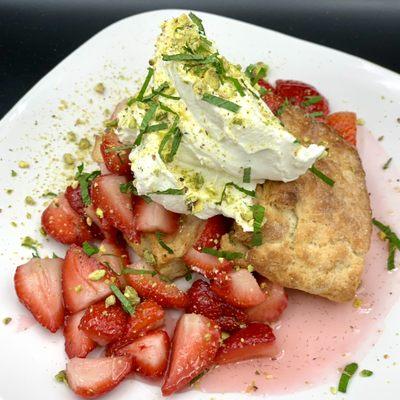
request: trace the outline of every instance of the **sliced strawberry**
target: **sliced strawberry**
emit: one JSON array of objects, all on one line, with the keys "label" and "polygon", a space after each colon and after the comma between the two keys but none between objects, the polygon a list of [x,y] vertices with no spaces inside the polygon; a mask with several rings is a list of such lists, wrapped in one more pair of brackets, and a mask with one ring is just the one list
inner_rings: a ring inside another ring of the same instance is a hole
[{"label": "sliced strawberry", "polygon": [[357,115],[353,112],[338,112],[328,115],[327,120],[326,119],[327,124],[335,129],[339,135],[343,137],[346,141],[353,145],[356,145],[357,125]]},{"label": "sliced strawberry", "polygon": [[279,319],[281,315],[286,308],[288,303],[288,297],[283,287],[271,282],[265,278],[259,279],[259,284],[262,290],[266,295],[266,299],[261,303],[257,305],[246,310],[249,321],[256,322],[273,322]]},{"label": "sliced strawberry", "polygon": [[[170,308],[185,308],[188,301],[187,294],[179,289],[176,285],[163,281],[157,276],[153,276],[149,274],[127,274],[126,277],[127,282],[136,290],[140,297],[153,300],[155,301],[163,307]],[[144,268],[142,264],[131,264],[129,268],[140,270],[146,269],[147,270],[152,270],[150,266],[145,266]]]},{"label": "sliced strawberry", "polygon": [[217,277],[222,274],[225,274],[232,271],[232,263],[226,260],[220,260],[215,256],[205,253],[200,252],[194,249],[195,248],[190,248],[188,252],[183,256],[183,260],[188,267],[189,268],[194,271],[200,273],[210,279]]},{"label": "sliced strawberry", "polygon": [[252,274],[246,269],[241,269],[238,271],[231,272],[221,279],[214,280],[211,284],[211,289],[226,301],[235,306],[245,308],[257,305],[263,302],[266,297]]},{"label": "sliced strawberry", "polygon": [[[82,310],[111,294],[111,290],[109,286],[110,281],[114,283],[117,279],[114,273],[103,264],[99,263],[94,257],[89,257],[80,246],[72,245],[67,252],[62,273],[62,281],[63,293],[65,305],[69,312],[74,313]],[[105,274],[101,279],[97,280],[90,279],[88,275],[98,270],[105,270]]]},{"label": "sliced strawberry", "polygon": [[251,323],[246,327],[234,333],[224,341],[214,361],[219,364],[233,363],[239,361],[262,357],[273,357],[278,353],[278,349],[275,343],[275,336],[271,328],[267,325],[260,323]]},{"label": "sliced strawberry", "polygon": [[65,339],[65,351],[69,358],[79,357],[81,358],[85,358],[89,352],[90,352],[96,347],[96,343],[86,335],[83,331],[78,328],[80,322],[83,316],[85,311],[83,310],[79,312],[71,315],[68,315],[65,319],[64,335]]},{"label": "sliced strawberry", "polygon": [[220,242],[222,235],[228,232],[231,226],[231,222],[232,221],[221,215],[217,215],[212,217],[207,220],[203,230],[198,239],[193,247],[196,251],[201,251],[204,247],[220,249]]},{"label": "sliced strawberry", "polygon": [[210,285],[206,282],[202,280],[196,280],[187,293],[189,298],[189,304],[185,312],[192,313],[201,314],[215,321],[221,328],[224,331],[230,332],[239,329],[242,324],[247,322],[247,316],[245,312],[227,303],[210,289]]},{"label": "sliced strawberry", "polygon": [[112,355],[119,349],[127,345],[140,336],[143,335],[149,331],[156,329],[162,326],[164,322],[164,310],[156,302],[149,300],[145,300],[137,306],[134,314],[128,319],[123,337],[111,344],[107,349],[107,355]]},{"label": "sliced strawberry", "polygon": [[263,100],[274,114],[276,114],[281,106],[284,102],[285,99],[280,96],[275,92],[275,88],[267,82],[263,80],[259,80],[258,83],[260,86],[265,88],[267,92],[262,97]]},{"label": "sliced strawberry", "polygon": [[14,283],[16,292],[19,299],[32,314],[37,321],[43,326],[54,333],[63,325],[64,312],[61,283],[61,272],[63,260],[58,258],[50,259],[45,259],[33,258],[27,263],[17,267],[14,277]]},{"label": "sliced strawberry", "polygon": [[82,199],[80,185],[75,188],[71,187],[73,186],[68,186],[65,192],[65,196],[69,203],[72,209],[77,213],[82,216],[85,216],[85,206]]},{"label": "sliced strawberry", "polygon": [[172,343],[172,348],[168,368],[165,379],[162,386],[162,392],[164,396],[170,395],[184,388],[192,379],[211,366],[218,350],[220,343],[220,329],[213,321],[201,315],[195,314],[184,314],[179,320],[176,326]]},{"label": "sliced strawberry", "polygon": [[124,312],[119,304],[106,307],[104,300],[93,305],[89,306],[80,322],[79,327],[87,336],[102,346],[104,346],[111,342],[118,340],[123,334],[126,328],[128,318],[128,314]]},{"label": "sliced strawberry", "polygon": [[[302,82],[293,80],[277,80],[276,85],[275,94],[287,100],[292,104],[300,106],[308,113],[322,112],[325,115],[329,114],[329,106],[327,100],[312,86]],[[316,100],[316,95],[321,97],[320,101],[312,102]]]},{"label": "sliced strawberry", "polygon": [[168,358],[170,347],[170,340],[167,333],[162,330],[157,331],[151,332],[144,336],[137,339],[132,343],[117,350],[115,354],[118,355],[130,355],[133,359],[133,367],[138,373],[148,377],[162,377],[167,367]]},{"label": "sliced strawberry", "polygon": [[102,141],[100,148],[102,156],[108,170],[114,174],[121,175],[130,175],[131,171],[129,157],[130,149],[117,149],[123,145],[119,139],[117,135],[113,130],[109,130],[109,131],[103,134]]},{"label": "sliced strawberry", "polygon": [[78,395],[85,398],[93,398],[101,395],[113,389],[131,372],[132,364],[131,356],[120,356],[119,357],[91,359],[77,358],[73,358],[67,363],[66,372],[67,380],[70,388]]},{"label": "sliced strawberry", "polygon": [[105,217],[101,218],[96,214],[96,210],[94,209],[93,204],[88,205],[90,206],[85,207],[85,213],[93,222],[91,226],[91,232],[93,232],[93,227],[96,226],[101,232],[104,238],[115,241],[118,233],[117,229],[113,226],[110,223]]},{"label": "sliced strawberry", "polygon": [[68,201],[64,195],[61,195],[53,200],[51,204],[46,208],[42,215],[41,221],[44,229],[47,234],[56,240],[64,244],[81,244],[85,241],[92,239],[90,229],[83,218],[73,210]]},{"label": "sliced strawberry", "polygon": [[144,232],[160,232],[168,234],[173,234],[178,230],[179,226],[180,214],[172,212],[166,209],[160,204],[153,201],[148,203],[139,196],[135,196],[134,205],[134,212],[137,230]]},{"label": "sliced strawberry", "polygon": [[140,236],[137,231],[132,208],[132,196],[128,193],[122,193],[120,190],[120,185],[128,182],[127,178],[122,176],[110,175],[112,174],[99,176],[93,181],[91,194],[93,203],[95,209],[100,209],[103,213],[105,218],[116,228],[123,232],[128,240],[136,242],[139,240]]}]

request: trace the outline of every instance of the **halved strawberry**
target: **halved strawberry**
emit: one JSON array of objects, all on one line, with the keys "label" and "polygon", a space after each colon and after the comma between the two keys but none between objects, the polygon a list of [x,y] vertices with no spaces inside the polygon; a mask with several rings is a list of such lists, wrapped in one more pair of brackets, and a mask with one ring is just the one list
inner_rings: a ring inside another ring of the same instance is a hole
[{"label": "halved strawberry", "polygon": [[273,322],[279,319],[281,315],[286,308],[288,303],[288,297],[283,287],[272,282],[265,278],[260,278],[259,283],[260,287],[266,295],[266,299],[261,303],[257,305],[246,310],[249,321],[256,322]]},{"label": "halved strawberry", "polygon": [[131,356],[120,356],[118,357],[92,359],[86,358],[73,358],[67,363],[66,370],[67,380],[70,388],[78,395],[85,398],[93,398],[101,395],[113,389],[131,372],[132,364]]},{"label": "halved strawberry", "polygon": [[47,234],[56,240],[64,244],[80,244],[93,238],[92,237],[89,227],[82,216],[81,216],[73,210],[68,201],[64,195],[60,195],[52,201],[50,205],[45,209],[42,215],[41,222],[44,229]]},{"label": "halved strawberry", "polygon": [[85,311],[83,309],[82,311],[66,316],[65,321],[65,325],[63,334],[65,339],[65,351],[69,358],[79,357],[81,358],[85,358],[89,352],[90,352],[96,347],[96,343],[86,335],[83,331],[78,328],[80,322],[83,316]]},{"label": "halved strawberry", "polygon": [[278,349],[275,343],[275,336],[271,328],[267,325],[260,323],[251,323],[246,327],[237,331],[225,340],[220,348],[214,362],[220,364],[233,363],[239,361],[262,357],[273,357],[278,353]]},{"label": "halved strawberry", "polygon": [[257,81],[260,86],[265,88],[267,92],[262,97],[263,100],[274,114],[276,114],[280,107],[284,102],[284,98],[275,93],[275,88],[267,82],[261,79],[261,80]]},{"label": "halved strawberry", "polygon": [[71,187],[73,186],[68,186],[65,192],[65,196],[69,203],[72,209],[80,215],[85,217],[85,206],[82,199],[80,185],[75,188]]},{"label": "halved strawberry", "polygon": [[122,193],[120,190],[120,185],[128,182],[127,178],[123,176],[111,175],[103,175],[99,176],[93,181],[91,194],[93,203],[95,209],[100,209],[103,213],[105,218],[116,228],[123,232],[127,239],[131,241],[136,242],[141,238],[137,231],[133,211],[131,194],[127,193]]},{"label": "halved strawberry", "polygon": [[[147,274],[127,274],[126,277],[127,282],[136,290],[140,297],[153,300],[155,301],[163,307],[170,308],[185,308],[188,301],[187,294],[179,289],[176,285],[161,280],[158,276],[154,276]],[[139,264],[132,264],[128,267],[137,270],[146,270],[150,271],[153,269],[149,266],[145,265],[137,263]]]},{"label": "halved strawberry", "polygon": [[162,392],[164,396],[170,395],[184,388],[192,379],[211,366],[219,348],[220,344],[220,329],[213,321],[199,314],[184,314],[179,320],[176,326],[172,343],[172,348],[167,372],[162,387]]},{"label": "halved strawberry", "polygon": [[153,201],[148,203],[139,196],[135,196],[134,201],[134,212],[137,230],[144,232],[161,232],[167,234],[173,234],[178,230],[179,226],[180,214],[172,212],[166,209],[160,204]]},{"label": "halved strawberry", "polygon": [[93,204],[88,205],[90,206],[85,207],[85,215],[90,218],[93,222],[91,226],[91,232],[93,232],[93,227],[96,226],[101,232],[104,238],[115,241],[118,233],[117,229],[113,226],[111,224],[107,219],[103,217],[101,218],[96,214],[96,210],[94,209]]},{"label": "halved strawberry", "polygon": [[215,321],[221,328],[224,331],[230,332],[239,329],[242,324],[247,322],[247,316],[245,312],[227,303],[215,293],[211,291],[209,283],[202,280],[197,280],[187,292],[189,299],[189,304],[185,312],[192,313],[201,314]]},{"label": "halved strawberry", "polygon": [[246,269],[241,269],[238,271],[231,272],[221,279],[217,279],[211,282],[211,289],[226,301],[234,306],[244,308],[255,306],[263,302],[266,297],[252,274]]},{"label": "halved strawberry", "polygon": [[[95,303],[111,294],[109,283],[117,280],[115,274],[105,265],[98,262],[94,257],[89,257],[80,246],[72,245],[67,252],[62,273],[62,286],[65,305],[68,311],[72,313],[80,311]],[[98,270],[101,276],[103,270],[105,271],[104,276],[97,280],[96,277],[89,277],[89,275]]]},{"label": "halved strawberry", "polygon": [[328,115],[326,122],[327,124],[335,129],[339,135],[343,137],[345,140],[353,145],[356,145],[357,125],[357,115],[353,112],[337,112],[332,114]]},{"label": "halved strawberry", "polygon": [[50,259],[45,259],[33,258],[27,263],[17,267],[14,277],[14,283],[16,292],[19,299],[32,314],[37,321],[43,326],[54,333],[63,325],[64,312],[61,283],[61,271],[64,260],[58,258]]},{"label": "halved strawberry", "polygon": [[148,377],[158,377],[163,376],[167,365],[170,347],[170,340],[167,333],[162,330],[151,332],[137,339],[130,344],[119,349],[115,353],[115,355],[130,355],[133,359],[133,367],[136,372]]},{"label": "halved strawberry", "polygon": [[220,247],[220,242],[221,238],[224,234],[228,232],[232,224],[230,220],[222,215],[217,215],[212,217],[207,220],[203,229],[198,239],[193,247],[195,250],[200,251],[205,247],[219,249]]},{"label": "halved strawberry", "polygon": [[97,303],[88,307],[85,312],[79,324],[79,329],[85,333],[90,338],[102,346],[104,346],[111,342],[118,340],[123,335],[127,325],[128,313],[124,312],[119,304],[106,307],[104,300]]},{"label": "halved strawberry", "polygon": [[109,131],[103,134],[102,141],[100,148],[103,159],[106,165],[108,170],[114,174],[121,175],[130,175],[131,171],[129,157],[130,149],[118,149],[124,145],[120,141],[117,135],[113,130],[109,130]]},{"label": "halved strawberry", "polygon": [[145,300],[136,307],[135,312],[128,318],[125,330],[123,336],[118,340],[110,344],[107,349],[107,355],[112,355],[119,349],[130,343],[138,337],[150,331],[161,327],[164,323],[164,310],[156,302],[149,300]]},{"label": "halved strawberry", "polygon": [[190,248],[188,252],[183,256],[183,260],[188,267],[189,268],[194,271],[200,273],[210,279],[215,278],[222,274],[225,274],[232,271],[232,263],[226,260],[220,260],[215,256],[195,250],[195,248]]},{"label": "halved strawberry", "polygon": [[292,104],[297,105],[303,108],[308,113],[322,112],[325,115],[329,114],[329,106],[327,100],[312,86],[302,82],[293,80],[277,80],[276,83],[275,94],[287,100]]}]

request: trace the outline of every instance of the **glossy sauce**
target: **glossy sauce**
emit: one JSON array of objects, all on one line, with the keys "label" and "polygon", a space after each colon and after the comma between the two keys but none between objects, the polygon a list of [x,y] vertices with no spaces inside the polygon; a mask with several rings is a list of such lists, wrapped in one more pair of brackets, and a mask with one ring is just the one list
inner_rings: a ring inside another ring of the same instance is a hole
[{"label": "glossy sauce", "polygon": [[[378,338],[385,317],[398,297],[400,289],[400,271],[387,272],[386,265],[388,252],[387,243],[379,239],[374,228],[362,283],[356,295],[362,305],[357,307],[351,302],[344,304],[338,304],[294,290],[289,290],[289,305],[282,318],[274,327],[282,350],[276,360],[262,359],[218,367],[203,377],[200,382],[200,390],[208,392],[251,392],[253,383],[257,388],[257,394],[264,393],[283,394],[306,389],[312,386],[337,380],[337,369],[352,361],[359,360]],[[366,174],[367,186],[370,193],[371,204],[374,217],[392,227],[396,232],[400,232],[400,215],[395,213],[400,201],[400,183],[395,180],[400,177],[393,165],[386,170],[381,169],[388,157],[377,140],[369,133],[358,134],[358,149]]]}]

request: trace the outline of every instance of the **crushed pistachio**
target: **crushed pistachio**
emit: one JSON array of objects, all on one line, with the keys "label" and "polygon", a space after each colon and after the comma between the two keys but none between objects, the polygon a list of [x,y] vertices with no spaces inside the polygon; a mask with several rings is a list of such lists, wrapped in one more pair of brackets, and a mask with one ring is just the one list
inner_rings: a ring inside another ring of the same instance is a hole
[{"label": "crushed pistachio", "polygon": [[104,277],[106,273],[106,270],[104,269],[97,269],[88,275],[88,278],[92,281],[98,281]]},{"label": "crushed pistachio", "polygon": [[247,267],[247,269],[250,273],[254,271],[254,265],[253,267],[250,263]]},{"label": "crushed pistachio", "polygon": [[29,236],[25,236],[22,241],[21,244],[22,246],[31,248],[34,247],[38,247],[39,245],[38,241],[37,241]]},{"label": "crushed pistachio", "polygon": [[63,156],[63,160],[65,164],[69,165],[73,165],[75,162],[75,160],[72,154],[70,153],[65,153]]},{"label": "crushed pistachio", "polygon": [[66,375],[66,371],[64,370],[60,370],[55,376],[55,380],[60,383],[64,383],[64,384],[68,385],[67,377]]},{"label": "crushed pistachio", "polygon": [[145,249],[143,253],[143,257],[146,262],[150,264],[156,264],[156,260],[155,257],[149,250]]},{"label": "crushed pistachio", "polygon": [[361,299],[356,297],[355,299],[354,297],[353,303],[353,307],[356,308],[360,308],[362,305],[362,301]]},{"label": "crushed pistachio", "polygon": [[103,94],[105,91],[105,87],[103,83],[101,82],[99,82],[99,84],[98,82],[94,88],[95,92],[100,93],[98,94]]},{"label": "crushed pistachio", "polygon": [[19,161],[18,166],[23,169],[26,169],[30,167],[30,164],[28,162],[24,161]]},{"label": "crushed pistachio", "polygon": [[73,142],[75,142],[77,139],[77,137],[75,133],[71,131],[67,132],[67,137],[68,141]]},{"label": "crushed pistachio", "polygon": [[10,317],[5,317],[2,321],[4,325],[8,325],[12,320],[12,318]]},{"label": "crushed pistachio", "polygon": [[97,208],[95,212],[97,216],[101,219],[104,217],[104,214],[102,209],[101,208]]},{"label": "crushed pistachio", "polygon": [[113,295],[108,296],[105,300],[105,305],[107,309],[109,307],[116,304],[116,297]]},{"label": "crushed pistachio", "polygon": [[221,335],[221,340],[223,341],[230,337],[230,334],[227,332],[222,332]]},{"label": "crushed pistachio", "polygon": [[128,285],[129,286],[126,286],[124,291],[124,295],[131,304],[131,305],[135,305],[134,306],[140,303],[140,298],[138,295],[138,294],[134,288]]},{"label": "crushed pistachio", "polygon": [[15,221],[11,221],[11,225],[14,227],[17,227],[18,225]]},{"label": "crushed pistachio", "polygon": [[30,196],[26,196],[25,199],[25,203],[28,205],[36,205],[36,201]]},{"label": "crushed pistachio", "polygon": [[11,170],[11,175],[12,177],[16,177],[17,176],[17,172],[15,170]]},{"label": "crushed pistachio", "polygon": [[88,139],[84,138],[82,138],[79,142],[78,146],[80,150],[86,150],[90,148],[91,146],[90,141]]},{"label": "crushed pistachio", "polygon": [[82,285],[78,285],[74,287],[74,291],[77,293],[81,292],[83,288]]},{"label": "crushed pistachio", "polygon": [[331,388],[330,386],[330,392],[335,395],[335,393],[336,395],[338,391],[337,388],[332,386]]},{"label": "crushed pistachio", "polygon": [[10,195],[11,194],[13,193],[13,189],[6,189],[6,193]]},{"label": "crushed pistachio", "polygon": [[356,121],[358,126],[362,126],[365,125],[365,120],[361,118],[358,118],[360,119],[356,119],[358,120]]},{"label": "crushed pistachio", "polygon": [[32,218],[32,214],[28,212],[27,214],[26,212],[26,217],[27,219],[31,219]]}]

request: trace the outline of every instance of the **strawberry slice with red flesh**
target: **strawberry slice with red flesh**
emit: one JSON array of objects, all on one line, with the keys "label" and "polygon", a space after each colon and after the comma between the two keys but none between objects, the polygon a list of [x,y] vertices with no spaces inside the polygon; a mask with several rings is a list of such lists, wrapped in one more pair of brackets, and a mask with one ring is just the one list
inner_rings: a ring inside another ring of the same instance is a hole
[{"label": "strawberry slice with red flesh", "polygon": [[149,331],[159,328],[164,324],[164,310],[156,302],[149,300],[145,300],[136,307],[135,312],[128,318],[125,330],[123,336],[118,340],[110,344],[107,349],[107,355],[112,355],[119,349],[127,345],[140,336],[145,334]]},{"label": "strawberry slice with red flesh", "polygon": [[[97,261],[94,257],[89,257],[80,246],[72,245],[67,252],[62,273],[62,282],[64,301],[66,307],[69,312],[74,313],[82,310],[104,298],[111,294],[109,283],[117,280],[116,275],[106,266]],[[105,275],[98,280],[89,279],[89,275],[94,272],[101,270],[105,270]]]},{"label": "strawberry slice with red flesh", "polygon": [[330,126],[334,128],[340,136],[352,145],[356,145],[357,125],[357,115],[353,112],[337,112],[332,114],[328,115],[326,122]]},{"label": "strawberry slice with red flesh", "polygon": [[104,216],[114,227],[123,232],[123,233],[129,241],[137,242],[140,240],[140,236],[137,231],[132,204],[132,197],[130,193],[121,193],[120,188],[121,184],[126,184],[128,181],[126,177],[122,176],[113,175],[103,175],[99,176],[93,181],[91,194],[94,208],[95,210],[99,208],[103,212]]},{"label": "strawberry slice with red flesh", "polygon": [[129,157],[130,149],[117,149],[124,145],[119,139],[117,135],[113,130],[109,130],[109,131],[103,134],[102,141],[100,148],[102,156],[108,170],[114,174],[119,175],[130,175],[131,173]]},{"label": "strawberry slice with red flesh", "polygon": [[151,332],[137,339],[128,345],[121,348],[114,353],[119,356],[122,355],[128,355],[132,357],[134,370],[140,374],[149,377],[160,377],[164,375],[167,365],[170,347],[170,340],[167,333],[162,330]]},{"label": "strawberry slice with red flesh", "polygon": [[202,248],[210,248],[219,249],[221,237],[229,231],[231,224],[230,220],[221,215],[217,215],[208,219],[202,232],[193,247],[184,255],[183,259],[186,265],[195,272],[198,272],[211,279],[222,273],[230,272],[232,269],[232,263],[226,260],[220,260],[215,256],[206,253],[202,253]]},{"label": "strawberry slice with red flesh", "polygon": [[222,364],[233,363],[244,360],[262,357],[272,357],[276,356],[278,352],[278,348],[275,343],[275,336],[271,328],[267,325],[260,323],[250,323],[248,326],[235,332],[225,340],[219,350],[215,360],[216,364]]},{"label": "strawberry slice with red flesh", "polygon": [[[125,277],[129,285],[133,287],[141,297],[155,301],[163,307],[168,308],[185,308],[188,303],[188,298],[186,293],[182,291],[175,285],[161,280],[157,275],[153,276],[149,273],[145,273],[143,274],[126,274]],[[150,271],[154,270],[149,266],[145,265],[137,263],[139,264],[132,264],[128,267],[139,271],[145,270]]]},{"label": "strawberry slice with red flesh", "polygon": [[256,322],[273,322],[278,320],[283,312],[286,308],[288,304],[288,297],[283,287],[274,283],[273,283],[265,278],[261,278],[259,282],[260,287],[266,295],[266,299],[261,303],[257,305],[246,310],[249,321]]},{"label": "strawberry slice with red flesh", "polygon": [[63,325],[64,315],[64,311],[61,282],[61,272],[63,260],[58,258],[52,259],[45,259],[33,258],[27,263],[17,267],[14,277],[14,283],[16,292],[19,299],[32,314],[39,323],[50,331],[54,333]]},{"label": "strawberry slice with red flesh", "polygon": [[132,361],[130,356],[109,357],[93,359],[86,358],[73,358],[67,363],[66,370],[66,374],[69,387],[78,395],[85,398],[95,398],[113,389],[131,372],[132,366]]},{"label": "strawberry slice with red flesh", "polygon": [[284,102],[284,98],[276,94],[275,89],[275,88],[267,82],[262,79],[258,81],[258,84],[262,87],[266,89],[266,93],[262,97],[263,101],[267,104],[268,108],[275,114],[276,114],[281,106]]},{"label": "strawberry slice with red flesh", "polygon": [[134,201],[134,211],[136,226],[137,230],[150,233],[159,232],[167,234],[174,234],[179,228],[180,214],[175,213],[166,209],[160,204],[153,201],[148,203],[139,196],[135,196]]},{"label": "strawberry slice with red flesh", "polygon": [[224,331],[230,332],[239,329],[241,325],[247,323],[247,316],[245,312],[227,303],[215,293],[211,291],[209,283],[202,280],[197,280],[187,292],[189,299],[189,304],[185,312],[192,313],[201,314],[215,321],[221,328]]},{"label": "strawberry slice with red flesh", "polygon": [[65,319],[65,325],[63,334],[65,339],[65,350],[68,357],[71,358],[77,357],[81,358],[85,358],[89,352],[91,352],[96,346],[96,342],[89,338],[83,331],[78,328],[80,322],[85,312],[84,310],[77,313],[69,315]]},{"label": "strawberry slice with red flesh", "polygon": [[[327,100],[312,86],[302,82],[294,80],[277,80],[276,83],[275,94],[287,100],[292,104],[297,105],[303,108],[308,113],[322,112],[324,116],[329,114],[329,106]],[[321,98],[318,101],[317,96]]]},{"label": "strawberry slice with red flesh", "polygon": [[93,234],[94,229],[92,228],[97,227],[100,231],[104,238],[111,240],[116,240],[117,234],[118,232],[116,228],[111,225],[109,221],[105,217],[101,218],[97,215],[92,203],[91,205],[85,207],[85,213],[93,222],[90,228]]},{"label": "strawberry slice with red flesh", "polygon": [[106,306],[104,301],[101,301],[93,305],[89,306],[80,322],[79,327],[88,337],[100,345],[104,346],[111,342],[118,340],[123,335],[126,328],[128,318],[128,314],[122,310],[121,306],[119,305]]},{"label": "strawberry slice with red flesh", "polygon": [[176,326],[172,342],[172,348],[167,372],[162,387],[162,392],[164,396],[170,395],[184,388],[193,379],[212,365],[220,344],[220,329],[213,321],[199,314],[184,314],[179,320]]},{"label": "strawberry slice with red flesh", "polygon": [[68,201],[64,195],[61,195],[53,200],[51,204],[46,208],[42,215],[41,222],[46,233],[54,239],[64,244],[81,244],[85,241],[88,241],[92,239],[92,235],[89,227],[83,217],[73,210]]},{"label": "strawberry slice with red flesh", "polygon": [[237,307],[244,308],[255,306],[263,302],[266,297],[264,293],[261,289],[253,275],[246,269],[241,269],[238,271],[231,272],[225,276],[222,276],[221,279],[217,279],[211,282],[211,290],[221,297],[230,304]]}]

